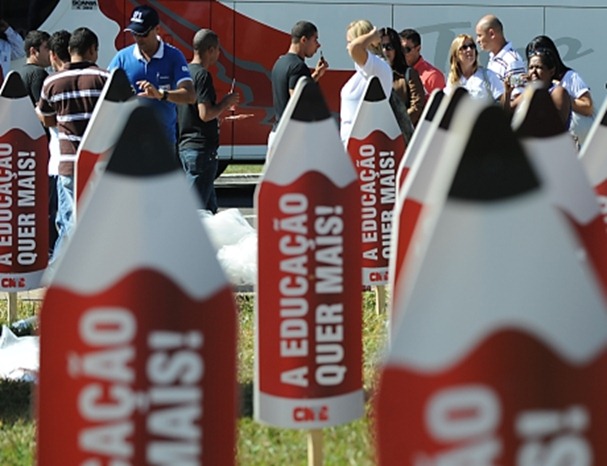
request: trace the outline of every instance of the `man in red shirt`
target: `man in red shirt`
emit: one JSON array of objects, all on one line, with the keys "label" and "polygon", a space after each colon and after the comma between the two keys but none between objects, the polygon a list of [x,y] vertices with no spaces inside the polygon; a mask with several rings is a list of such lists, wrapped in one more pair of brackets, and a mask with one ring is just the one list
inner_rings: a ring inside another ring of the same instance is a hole
[{"label": "man in red shirt", "polygon": [[442,89],[446,86],[444,74],[437,68],[425,60],[421,55],[421,37],[419,33],[413,29],[405,29],[399,33],[401,38],[401,42],[405,56],[408,65],[413,67],[419,74],[425,89],[426,95],[427,99],[434,89]]}]

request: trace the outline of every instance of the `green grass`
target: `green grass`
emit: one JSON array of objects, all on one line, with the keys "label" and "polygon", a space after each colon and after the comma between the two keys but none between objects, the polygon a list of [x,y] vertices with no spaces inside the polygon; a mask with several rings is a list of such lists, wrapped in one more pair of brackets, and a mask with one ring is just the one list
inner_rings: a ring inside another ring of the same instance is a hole
[{"label": "green grass", "polygon": [[18,420],[12,423],[3,423],[0,427],[0,463],[4,466],[28,466],[34,464],[35,438],[35,423],[30,420]]},{"label": "green grass", "polygon": [[[4,380],[0,380],[0,466],[28,466],[34,464],[35,438],[35,425],[32,402],[35,387],[32,383]],[[17,320],[26,318],[35,314],[40,306],[40,302],[34,301],[19,301],[17,309]],[[3,298],[0,302],[0,323],[6,324],[8,313],[8,300]]]},{"label": "green grass", "polygon": [[[238,379],[242,395],[241,417],[238,422],[237,464],[249,466],[269,466],[286,464],[290,466],[307,465],[308,432],[304,430],[279,429],[261,425],[252,420],[252,388],[254,373],[253,363],[254,343],[254,294],[240,294],[236,297],[239,308],[240,326],[238,356],[239,364]],[[35,385],[23,382],[0,381],[0,466],[28,466],[34,464],[35,448],[35,420],[32,411],[32,401]],[[372,420],[371,405],[367,403],[365,417],[350,423],[322,430],[324,466],[371,466],[375,464],[371,424]],[[364,388],[368,395],[372,396],[376,373],[375,366],[385,340],[386,314],[376,315],[374,292],[364,292],[363,299]],[[19,301],[18,319],[33,315],[40,306],[39,302]],[[0,323],[6,320],[6,301],[0,301]]]},{"label": "green grass", "polygon": [[[239,437],[238,442],[237,464],[267,466],[287,464],[291,466],[307,465],[307,430],[282,429],[274,428],[258,424],[249,417],[242,417],[238,422]],[[370,403],[367,403],[366,415],[362,418],[347,424],[323,430],[324,466],[370,466],[375,465],[371,423],[372,419]],[[385,341],[386,314],[378,315],[375,311],[375,298],[373,292],[365,292],[363,296],[363,338],[364,362],[363,367],[364,387],[367,394],[372,394],[376,379],[375,367]],[[239,370],[238,379],[241,384],[249,388],[253,380],[254,317],[253,306],[253,295],[240,295],[237,299],[240,310],[240,321]],[[249,413],[249,406],[245,403],[245,413]]]},{"label": "green grass", "polygon": [[240,174],[257,173],[261,173],[263,168],[263,164],[253,164],[249,165],[237,164],[229,164],[223,174]]}]

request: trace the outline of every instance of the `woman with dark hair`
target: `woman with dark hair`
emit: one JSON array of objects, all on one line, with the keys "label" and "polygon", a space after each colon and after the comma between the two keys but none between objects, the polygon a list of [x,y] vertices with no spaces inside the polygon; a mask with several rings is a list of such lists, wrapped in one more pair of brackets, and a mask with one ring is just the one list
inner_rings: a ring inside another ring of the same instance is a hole
[{"label": "woman with dark hair", "polygon": [[526,45],[526,54],[528,57],[536,50],[549,50],[554,57],[556,62],[556,70],[554,78],[570,94],[573,114],[571,128],[582,144],[586,137],[592,123],[594,110],[593,103],[589,87],[577,72],[564,64],[554,42],[550,37],[543,35],[538,35]]},{"label": "woman with dark hair", "polygon": [[407,112],[414,127],[418,122],[426,102],[424,87],[418,72],[407,64],[398,33],[393,28],[385,27],[380,30],[382,51],[384,56],[390,65],[393,71],[393,87],[397,94],[401,97],[407,108]]},{"label": "woman with dark hair", "polygon": [[[558,60],[555,54],[549,49],[538,48],[530,50],[527,56],[528,62],[528,67],[527,78],[529,82],[548,90],[552,100],[559,113],[566,128],[570,129],[572,117],[572,104],[570,96],[565,88],[559,84],[557,77],[558,64]],[[527,92],[515,96],[511,102],[512,107],[518,106],[522,100],[526,98]],[[512,90],[511,86],[506,85],[506,91],[508,95]]]}]

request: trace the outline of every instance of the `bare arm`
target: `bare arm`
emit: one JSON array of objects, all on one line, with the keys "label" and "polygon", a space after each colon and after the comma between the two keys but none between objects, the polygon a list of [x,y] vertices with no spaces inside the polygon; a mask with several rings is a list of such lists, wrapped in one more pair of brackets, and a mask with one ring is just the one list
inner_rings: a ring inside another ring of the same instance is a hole
[{"label": "bare arm", "polygon": [[570,96],[566,90],[561,86],[555,86],[554,90],[552,91],[550,95],[560,115],[563,122],[565,123],[569,120],[569,116],[572,108],[572,100]]},{"label": "bare arm", "polygon": [[327,62],[322,54],[313,72],[312,73],[312,79],[316,82],[324,75],[329,66],[328,62]]},{"label": "bare arm", "polygon": [[52,127],[57,125],[56,115],[41,115],[43,114],[37,112],[37,114],[40,120],[45,127]]},{"label": "bare arm", "polygon": [[379,44],[381,38],[376,27],[368,33],[357,37],[348,43],[347,49],[354,62],[360,66],[364,66],[368,57],[368,49],[369,45]]},{"label": "bare arm", "polygon": [[510,84],[509,78],[503,79],[504,88],[504,92],[500,98],[500,102],[507,113],[511,113],[516,107],[520,101],[520,97],[522,93],[513,98],[512,99],[512,94],[513,88]]},{"label": "bare arm", "polygon": [[409,116],[413,124],[416,126],[426,103],[425,91],[420,77],[417,71],[411,67],[409,71],[409,78],[408,82],[409,96],[410,101],[408,111]]},{"label": "bare arm", "polygon": [[154,99],[161,100],[165,92],[167,95],[165,100],[177,104],[192,104],[196,102],[196,95],[192,81],[188,80],[185,80],[180,82],[176,89],[172,90],[168,90],[161,91],[148,81],[138,81],[137,84],[142,91],[137,94],[140,96]]},{"label": "bare arm", "polygon": [[169,94],[167,100],[173,103],[180,104],[190,104],[196,102],[196,96],[194,88],[192,81],[187,80],[180,83],[175,90],[165,91]]},{"label": "bare arm", "polygon": [[49,113],[43,113],[40,107],[44,104],[39,100],[35,109],[36,114],[38,118],[42,123],[46,127],[52,127],[57,125],[56,114],[51,112],[47,111]]},{"label": "bare arm", "polygon": [[592,98],[589,91],[587,91],[578,98],[572,98],[572,110],[575,112],[585,116],[591,116],[594,110],[593,107],[593,103]]},{"label": "bare arm", "polygon": [[198,103],[198,111],[199,117],[202,121],[207,122],[212,120],[216,118],[224,111],[233,105],[238,104],[239,100],[239,94],[233,92],[228,94],[218,103],[214,105],[209,102]]}]

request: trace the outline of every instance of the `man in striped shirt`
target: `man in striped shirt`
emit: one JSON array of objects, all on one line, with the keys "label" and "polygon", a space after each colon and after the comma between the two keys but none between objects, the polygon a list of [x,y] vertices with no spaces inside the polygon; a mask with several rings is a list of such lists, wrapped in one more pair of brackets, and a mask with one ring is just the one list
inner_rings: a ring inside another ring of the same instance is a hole
[{"label": "man in striped shirt", "polygon": [[59,174],[57,181],[58,211],[56,220],[58,236],[52,260],[56,257],[73,226],[74,194],[74,163],[79,145],[105,83],[109,77],[109,72],[96,66],[99,45],[97,35],[88,28],[82,27],[73,31],[69,43],[70,63],[66,63],[62,70],[46,78],[43,85],[40,99],[37,106],[37,114],[46,127],[54,126],[58,128],[60,152]]},{"label": "man in striped shirt", "polygon": [[481,18],[476,26],[477,43],[482,50],[489,52],[489,59],[487,68],[496,73],[502,81],[508,76],[526,73],[526,67],[520,55],[514,48],[511,42],[507,41],[505,37],[502,22],[494,15],[490,14]]}]

